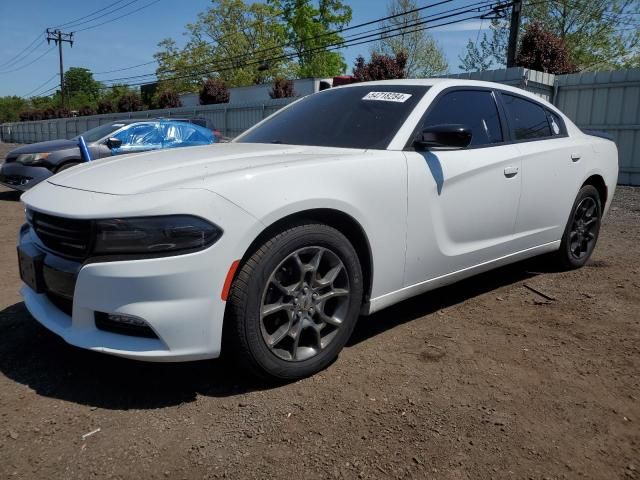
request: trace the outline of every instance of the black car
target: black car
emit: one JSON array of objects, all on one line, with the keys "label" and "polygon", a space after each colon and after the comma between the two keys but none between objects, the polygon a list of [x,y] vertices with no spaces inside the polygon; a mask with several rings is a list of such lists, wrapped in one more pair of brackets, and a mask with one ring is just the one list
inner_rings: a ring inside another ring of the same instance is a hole
[{"label": "black car", "polygon": [[[118,154],[142,152],[155,149],[211,144],[219,141],[220,135],[216,130],[206,128],[206,119],[184,119],[180,118],[160,119],[131,119],[117,120],[86,131],[82,134],[92,159],[98,159]],[[17,190],[25,191],[54,174],[84,162],[78,143],[80,137],[75,137],[69,140],[57,140],[34,143],[17,148],[9,152],[0,170],[0,184]]]}]

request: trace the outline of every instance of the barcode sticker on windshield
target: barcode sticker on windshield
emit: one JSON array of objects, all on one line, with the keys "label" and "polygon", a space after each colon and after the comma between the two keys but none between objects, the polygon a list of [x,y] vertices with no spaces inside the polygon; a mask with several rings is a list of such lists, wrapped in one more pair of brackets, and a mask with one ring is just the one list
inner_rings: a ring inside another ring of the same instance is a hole
[{"label": "barcode sticker on windshield", "polygon": [[403,103],[413,95],[410,94],[394,92],[370,92],[362,98],[362,100],[375,101],[382,101]]}]

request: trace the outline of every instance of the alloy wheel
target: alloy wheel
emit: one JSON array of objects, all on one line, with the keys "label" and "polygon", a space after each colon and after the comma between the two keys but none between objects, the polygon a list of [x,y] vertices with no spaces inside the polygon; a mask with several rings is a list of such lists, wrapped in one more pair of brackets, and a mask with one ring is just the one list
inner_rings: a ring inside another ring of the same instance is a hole
[{"label": "alloy wheel", "polygon": [[262,297],[260,316],[260,325],[263,339],[271,352],[281,359],[291,361],[302,361],[316,356],[332,342],[342,326],[349,307],[350,298],[349,279],[348,273],[341,259],[332,250],[319,246],[307,246],[299,249],[290,254],[277,266],[268,279]]},{"label": "alloy wheel", "polygon": [[594,247],[598,230],[599,220],[599,213],[598,206],[595,199],[591,197],[585,197],[575,209],[571,228],[569,236],[569,248],[573,257],[577,259],[581,259],[590,253]]}]

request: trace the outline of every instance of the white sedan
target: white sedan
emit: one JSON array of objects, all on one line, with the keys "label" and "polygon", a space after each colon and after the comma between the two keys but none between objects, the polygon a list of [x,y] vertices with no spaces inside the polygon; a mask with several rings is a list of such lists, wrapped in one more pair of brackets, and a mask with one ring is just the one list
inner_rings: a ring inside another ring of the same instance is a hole
[{"label": "white sedan", "polygon": [[75,167],[52,177],[21,197],[26,206],[27,223],[21,228],[18,253],[26,307],[38,321],[74,346],[146,361],[178,361],[219,357],[221,350],[257,374],[284,379],[305,377],[329,365],[346,343],[358,318],[424,292],[508,263],[552,251],[561,266],[572,269],[586,264],[595,247],[602,218],[611,203],[617,179],[617,149],[612,141],[582,132],[554,106],[527,91],[492,83],[441,79],[371,82],[331,89],[300,99],[258,124],[231,143],[110,158]]}]

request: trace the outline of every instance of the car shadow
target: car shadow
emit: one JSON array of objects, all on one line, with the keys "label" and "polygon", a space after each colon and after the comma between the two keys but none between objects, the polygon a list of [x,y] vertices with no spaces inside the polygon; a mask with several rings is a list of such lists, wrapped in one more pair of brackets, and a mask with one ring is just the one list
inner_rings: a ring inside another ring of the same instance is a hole
[{"label": "car shadow", "polygon": [[542,273],[553,273],[558,271],[546,257],[538,257],[530,260],[523,261],[474,276],[447,286],[436,289],[401,302],[374,314],[368,317],[361,317],[347,345],[352,346],[364,341],[393,328],[463,302],[475,297],[492,291],[536,276]]},{"label": "car shadow", "polygon": [[21,196],[22,192],[14,190],[7,190],[5,191],[0,191],[0,201],[19,201]]},{"label": "car shadow", "polygon": [[[230,362],[225,359],[182,363],[146,363],[119,358],[72,347],[37,323],[30,315],[22,302],[0,310],[0,372],[13,381],[28,386],[41,395],[99,408],[124,410],[129,409],[153,409],[194,401],[198,395],[224,397],[240,395],[252,391],[273,388],[282,384],[260,382],[247,376]],[[369,317],[361,317],[347,346],[354,346],[392,328],[504,286],[536,275],[529,264],[523,262],[489,272],[411,299]],[[538,272],[552,270],[536,268]]]},{"label": "car shadow", "polygon": [[10,379],[31,388],[41,395],[95,407],[120,410],[133,409],[155,409],[194,401],[198,395],[221,397],[239,395],[247,392],[271,387],[247,376],[228,362],[222,360],[176,363],[156,363],[140,362],[106,355],[73,347],[40,325],[27,311],[24,303],[20,302],[0,311],[0,372]]}]

